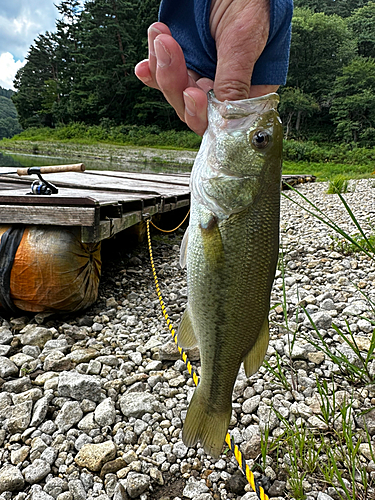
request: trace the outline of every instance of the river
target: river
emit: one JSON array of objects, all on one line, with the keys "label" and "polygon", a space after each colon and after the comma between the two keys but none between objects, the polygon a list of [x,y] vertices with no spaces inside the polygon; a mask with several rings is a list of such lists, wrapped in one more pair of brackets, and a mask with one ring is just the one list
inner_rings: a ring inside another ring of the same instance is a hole
[{"label": "river", "polygon": [[39,166],[84,163],[86,170],[109,170],[156,173],[190,173],[196,152],[188,151],[163,150],[148,148],[139,148],[108,146],[55,145],[38,144],[37,150],[34,149],[34,154],[25,152],[13,151],[0,150],[0,166],[10,168]]}]

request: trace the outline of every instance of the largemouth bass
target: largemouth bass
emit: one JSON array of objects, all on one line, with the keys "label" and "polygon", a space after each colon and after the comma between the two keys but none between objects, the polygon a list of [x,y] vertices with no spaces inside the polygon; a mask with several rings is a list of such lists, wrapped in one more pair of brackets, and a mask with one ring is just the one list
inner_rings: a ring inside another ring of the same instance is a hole
[{"label": "largemouth bass", "polygon": [[188,302],[178,330],[178,342],[181,347],[188,348],[198,344],[201,358],[201,377],[188,409],[183,429],[182,438],[186,446],[194,446],[198,440],[209,455],[217,457],[221,452],[231,416],[233,387],[242,361],[247,376],[254,374],[262,363],[267,350],[269,337],[268,318],[271,290],[278,258],[282,139],[282,125],[277,111],[278,95],[273,94],[241,101],[219,101],[210,93],[208,111],[209,122],[191,174],[191,207],[190,224],[182,242],[180,263],[187,266]]}]

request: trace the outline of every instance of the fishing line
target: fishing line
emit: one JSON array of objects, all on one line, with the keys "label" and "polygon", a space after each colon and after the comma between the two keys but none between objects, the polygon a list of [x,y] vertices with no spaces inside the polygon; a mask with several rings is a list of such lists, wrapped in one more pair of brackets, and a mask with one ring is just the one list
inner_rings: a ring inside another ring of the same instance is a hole
[{"label": "fishing line", "polygon": [[[146,220],[147,234],[149,251],[151,266],[155,284],[157,294],[163,315],[165,319],[173,339],[192,379],[196,387],[199,382],[199,377],[195,369],[191,364],[184,349],[178,345],[177,334],[168,316],[159,285],[153,258],[150,231],[150,223],[156,228],[164,232],[173,232],[181,226],[189,214],[189,211],[182,223],[172,231],[164,231],[156,227],[151,221],[150,216]],[[259,485],[245,460],[243,459],[242,454],[238,447],[231,438],[230,434],[226,433],[225,442],[233,453],[241,471],[242,471],[254,492],[255,492],[260,500],[269,500],[269,498],[264,491],[264,489]]]}]

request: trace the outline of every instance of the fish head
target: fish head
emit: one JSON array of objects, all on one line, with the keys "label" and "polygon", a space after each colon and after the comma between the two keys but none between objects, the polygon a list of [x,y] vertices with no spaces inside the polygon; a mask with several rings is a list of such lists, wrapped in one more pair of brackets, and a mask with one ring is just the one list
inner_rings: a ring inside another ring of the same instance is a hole
[{"label": "fish head", "polygon": [[201,147],[196,159],[192,173],[191,188],[194,197],[220,218],[242,211],[257,200],[262,193],[272,187],[279,190],[281,178],[282,134],[281,121],[277,111],[278,95],[274,93],[259,97],[238,101],[218,101],[211,92],[208,97],[208,127],[203,138]]}]

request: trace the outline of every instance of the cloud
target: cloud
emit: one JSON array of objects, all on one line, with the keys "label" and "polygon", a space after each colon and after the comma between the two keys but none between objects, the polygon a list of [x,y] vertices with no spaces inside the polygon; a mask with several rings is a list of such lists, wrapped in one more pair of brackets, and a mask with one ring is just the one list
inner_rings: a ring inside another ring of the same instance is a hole
[{"label": "cloud", "polygon": [[30,2],[30,0],[13,0],[11,1],[0,1],[0,53],[9,52],[18,60],[24,59],[30,46],[39,34],[55,30],[55,20],[59,15],[57,9],[54,4],[54,0],[41,0]]},{"label": "cloud", "polygon": [[26,60],[20,61],[21,60],[15,61],[13,55],[9,52],[5,52],[0,55],[0,86],[6,89],[13,89],[14,91],[13,82],[14,78],[17,71],[25,64]]}]

